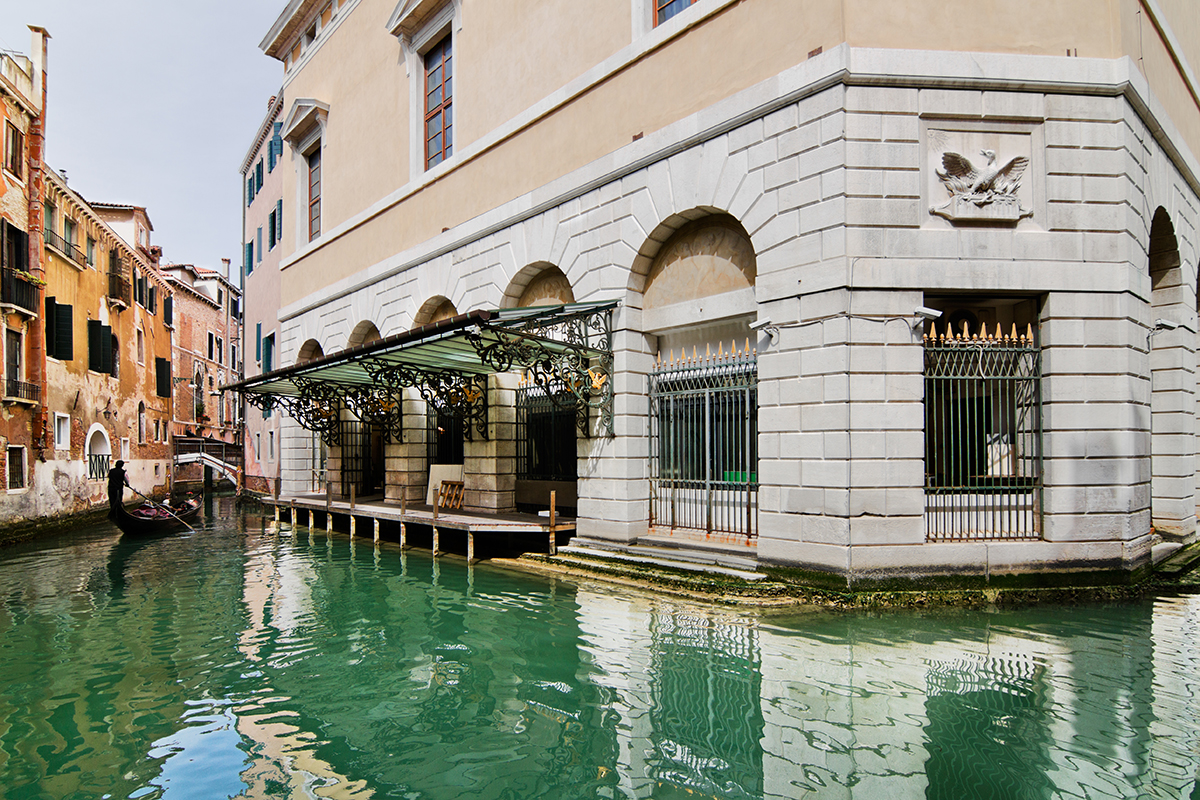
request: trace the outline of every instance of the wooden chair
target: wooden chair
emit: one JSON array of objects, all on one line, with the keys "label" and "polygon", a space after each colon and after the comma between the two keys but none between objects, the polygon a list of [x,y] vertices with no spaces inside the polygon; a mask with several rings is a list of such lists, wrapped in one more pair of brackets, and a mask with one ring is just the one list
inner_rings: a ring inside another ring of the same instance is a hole
[{"label": "wooden chair", "polygon": [[438,494],[438,507],[445,509],[461,509],[463,503],[465,491],[463,481],[451,481],[447,480],[441,482],[440,488]]}]

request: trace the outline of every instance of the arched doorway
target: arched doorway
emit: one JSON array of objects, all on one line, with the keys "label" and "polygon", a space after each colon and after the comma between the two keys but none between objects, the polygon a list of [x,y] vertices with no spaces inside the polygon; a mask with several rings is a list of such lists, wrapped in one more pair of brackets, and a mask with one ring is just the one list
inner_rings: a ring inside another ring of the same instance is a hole
[{"label": "arched doorway", "polygon": [[757,274],[756,253],[745,229],[732,215],[695,210],[666,219],[649,237],[634,265],[635,282],[640,275],[644,329],[657,338],[658,360],[648,377],[650,446],[650,528],[686,534],[758,536],[758,377],[756,353],[750,342],[758,337],[748,327],[758,314],[754,290]]},{"label": "arched doorway", "polygon": [[[342,413],[340,445],[336,454],[341,474],[341,496],[371,497],[381,495],[384,491],[386,474],[383,430],[377,425],[362,421],[346,408]],[[362,320],[356,325],[347,341],[346,349],[361,347],[379,340],[381,336],[377,326],[369,320]],[[320,345],[310,339],[315,348],[309,347],[306,355],[312,358],[319,357]]]},{"label": "arched doorway", "polygon": [[1147,257],[1151,285],[1149,350],[1151,386],[1151,518],[1156,531],[1169,537],[1186,537],[1196,529],[1195,402],[1195,379],[1190,370],[1196,363],[1194,333],[1183,326],[1195,301],[1184,278],[1179,248],[1171,216],[1160,206],[1152,218]]},{"label": "arched doorway", "polygon": [[87,470],[88,480],[102,480],[106,479],[110,466],[112,452],[111,445],[107,432],[99,423],[92,425],[85,441],[85,450],[87,461]]},{"label": "arched doorway", "polygon": [[[589,431],[588,408],[579,405],[566,387],[549,387],[523,381],[516,390],[516,449],[515,502],[518,510],[535,512],[546,508],[551,490],[555,492],[556,504],[568,513],[574,513],[578,505],[578,438]],[[504,300],[516,307],[552,306],[575,303],[575,296],[569,280],[557,266],[544,262],[528,265],[514,277]]]}]

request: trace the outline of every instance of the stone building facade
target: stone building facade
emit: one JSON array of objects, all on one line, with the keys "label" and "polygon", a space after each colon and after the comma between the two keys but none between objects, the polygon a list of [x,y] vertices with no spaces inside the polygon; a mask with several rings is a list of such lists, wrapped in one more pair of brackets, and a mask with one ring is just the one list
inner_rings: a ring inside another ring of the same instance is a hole
[{"label": "stone building facade", "polygon": [[241,378],[241,358],[240,291],[225,275],[213,270],[188,264],[165,264],[161,270],[175,293],[177,320],[173,339],[175,415],[172,422],[172,432],[175,437],[190,437],[231,444],[240,443],[240,421],[236,398],[221,392],[218,387]]},{"label": "stone building facade", "polygon": [[[577,435],[549,449],[576,456],[552,478],[574,484],[579,537],[608,546],[683,545],[859,580],[941,574],[995,575],[1044,570],[1134,570],[1196,533],[1196,234],[1200,113],[1192,68],[1200,56],[1187,3],[1138,1],[1097,14],[1089,2],[1019,3],[1012,25],[992,25],[982,10],[951,21],[934,2],[904,3],[903,13],[831,2],[610,3],[579,32],[580,16],[532,3],[512,20],[479,0],[290,3],[262,44],[283,63],[284,221],[280,323],[282,365],[296,365],[303,352],[335,353],[430,324],[476,310],[612,301],[611,370],[588,373],[612,398]],[[500,370],[487,380],[487,426],[461,445],[468,507],[511,510],[535,475],[527,462],[547,438],[528,434],[540,419],[519,375]],[[415,387],[405,394],[403,435],[377,446],[368,436],[330,450],[330,481],[381,451],[384,496],[422,498],[444,426]],[[299,493],[311,468],[311,432],[285,420],[283,490]],[[311,393],[299,417],[312,426],[324,409]]]},{"label": "stone building facade", "polygon": [[150,221],[143,208],[132,211],[143,246],[130,243],[105,221],[114,207],[89,203],[68,187],[65,177],[47,168],[44,196],[46,362],[45,406],[49,431],[46,453],[37,463],[33,496],[38,500],[37,516],[76,512],[108,505],[107,471],[117,459],[124,459],[131,487],[146,495],[166,493],[170,484],[171,455],[169,446],[171,351],[171,291],[156,269],[149,243]]},{"label": "stone building facade", "polygon": [[[244,312],[242,352],[248,356],[245,374],[256,375],[280,366],[280,335],[278,321],[280,290],[280,255],[283,249],[284,213],[282,190],[283,159],[282,126],[282,93],[270,98],[267,111],[241,166],[243,201],[243,251],[242,284],[244,288]],[[277,485],[281,464],[280,414],[254,408],[246,410],[244,427],[246,484],[252,491],[271,492]]]},{"label": "stone building facade", "polygon": [[44,333],[40,317],[43,277],[39,232],[41,224],[40,196],[42,180],[41,153],[44,140],[45,108],[45,62],[48,37],[43,29],[33,29],[30,56],[6,52],[0,55],[0,125],[3,130],[0,151],[0,315],[3,319],[3,340],[0,345],[5,370],[0,397],[0,445],[5,493],[0,498],[0,518],[17,518],[28,515],[33,503],[34,464],[45,449],[45,421],[41,394],[45,368]]}]

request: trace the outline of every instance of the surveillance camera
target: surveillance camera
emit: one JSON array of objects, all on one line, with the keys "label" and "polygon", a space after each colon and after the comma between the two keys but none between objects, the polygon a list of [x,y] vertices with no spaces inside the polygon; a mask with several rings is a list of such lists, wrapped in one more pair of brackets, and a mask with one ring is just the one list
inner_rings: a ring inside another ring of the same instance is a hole
[{"label": "surveillance camera", "polygon": [[754,331],[759,331],[772,326],[772,321],[768,318],[754,322],[749,324],[749,328]]},{"label": "surveillance camera", "polygon": [[935,320],[941,317],[943,312],[938,310],[922,306],[920,306],[915,309],[915,314],[927,320]]},{"label": "surveillance camera", "polygon": [[1155,325],[1155,329],[1168,330],[1173,330],[1180,327],[1180,323],[1176,321],[1167,319],[1157,319]]}]

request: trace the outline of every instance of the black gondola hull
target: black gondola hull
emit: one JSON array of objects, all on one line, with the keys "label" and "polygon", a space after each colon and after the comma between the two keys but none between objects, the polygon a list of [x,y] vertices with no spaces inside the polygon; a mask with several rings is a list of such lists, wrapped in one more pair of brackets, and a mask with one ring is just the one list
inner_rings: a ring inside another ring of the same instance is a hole
[{"label": "black gondola hull", "polygon": [[171,510],[175,516],[149,518],[130,513],[122,504],[116,504],[110,507],[109,517],[124,534],[131,536],[151,536],[169,533],[183,528],[199,515],[200,504],[199,500],[193,500],[179,508]]}]

